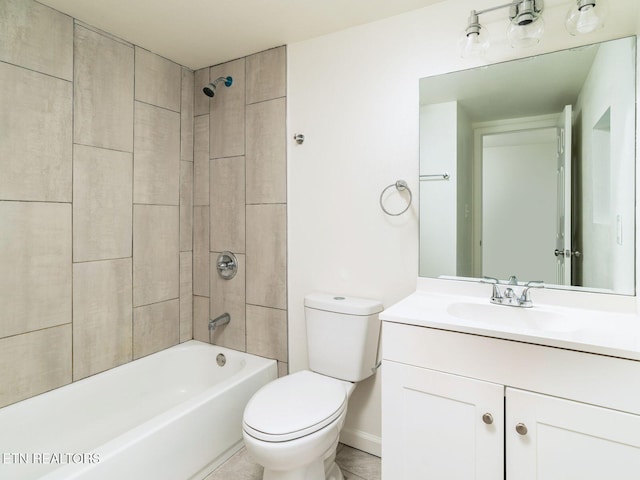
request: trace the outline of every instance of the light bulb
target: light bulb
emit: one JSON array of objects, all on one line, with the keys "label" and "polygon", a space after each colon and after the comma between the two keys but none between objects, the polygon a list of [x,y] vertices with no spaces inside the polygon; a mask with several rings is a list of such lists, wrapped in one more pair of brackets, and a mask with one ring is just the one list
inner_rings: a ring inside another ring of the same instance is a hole
[{"label": "light bulb", "polygon": [[483,57],[487,51],[490,44],[486,41],[482,41],[481,35],[477,33],[470,34],[465,34],[460,41],[461,47],[460,53],[462,58],[472,58]]},{"label": "light bulb", "polygon": [[529,23],[525,23],[519,24],[512,20],[507,29],[507,36],[512,47],[517,48],[530,47],[538,44],[544,33],[545,27],[544,19],[539,14],[534,20]]},{"label": "light bulb", "polygon": [[460,54],[462,58],[466,59],[473,58],[484,57],[490,46],[490,36],[488,30],[483,26],[479,24],[477,15],[472,13],[468,27],[463,31],[459,41]]},{"label": "light bulb", "polygon": [[572,35],[586,34],[594,31],[604,26],[604,21],[606,14],[606,2],[603,0],[577,0],[568,13],[565,22],[565,26],[568,32]]}]

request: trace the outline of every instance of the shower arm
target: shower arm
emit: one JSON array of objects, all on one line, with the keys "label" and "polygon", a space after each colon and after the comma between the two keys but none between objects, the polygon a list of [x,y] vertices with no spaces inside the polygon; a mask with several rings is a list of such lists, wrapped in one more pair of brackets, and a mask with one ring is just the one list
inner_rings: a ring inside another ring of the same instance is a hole
[{"label": "shower arm", "polygon": [[231,76],[220,76],[212,83],[217,86],[218,83],[223,82],[226,87],[228,87],[232,85],[233,80]]}]

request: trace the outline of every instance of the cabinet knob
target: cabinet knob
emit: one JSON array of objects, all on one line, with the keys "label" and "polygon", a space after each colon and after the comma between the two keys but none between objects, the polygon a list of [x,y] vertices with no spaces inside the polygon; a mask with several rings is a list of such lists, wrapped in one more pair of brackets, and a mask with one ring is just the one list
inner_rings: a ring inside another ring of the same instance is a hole
[{"label": "cabinet knob", "polygon": [[494,420],[492,415],[489,413],[485,413],[484,415],[483,413],[482,419],[485,424],[490,425],[492,424]]},{"label": "cabinet knob", "polygon": [[528,433],[528,430],[525,424],[523,423],[518,423],[515,428],[516,432],[519,434],[524,436],[525,435]]}]

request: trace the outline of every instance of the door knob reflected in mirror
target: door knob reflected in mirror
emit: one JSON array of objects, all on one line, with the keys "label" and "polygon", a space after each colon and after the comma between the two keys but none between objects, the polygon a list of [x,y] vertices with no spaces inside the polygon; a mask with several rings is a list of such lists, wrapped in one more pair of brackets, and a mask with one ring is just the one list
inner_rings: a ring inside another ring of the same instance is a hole
[{"label": "door knob reflected in mirror", "polygon": [[582,255],[580,251],[576,251],[564,250],[555,249],[553,254],[557,257],[560,256],[567,257],[572,256],[578,258]]}]

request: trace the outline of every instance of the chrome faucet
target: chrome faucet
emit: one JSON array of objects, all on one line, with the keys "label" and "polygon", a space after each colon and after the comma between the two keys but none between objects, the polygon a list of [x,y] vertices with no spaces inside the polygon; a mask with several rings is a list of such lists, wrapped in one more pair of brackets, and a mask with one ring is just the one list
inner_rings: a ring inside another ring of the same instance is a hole
[{"label": "chrome faucet", "polygon": [[208,325],[209,331],[210,333],[218,327],[221,326],[225,325],[229,323],[231,318],[229,313],[226,313],[226,312],[221,315],[215,318],[210,320]]},{"label": "chrome faucet", "polygon": [[[530,296],[530,288],[544,288],[544,281],[530,281],[521,286],[514,274],[504,284],[509,285],[502,293],[499,286],[504,283],[494,277],[483,277],[482,282],[491,283],[493,288],[490,302],[498,305],[502,305],[528,308],[534,306]],[[520,295],[516,292],[521,288]]]}]

